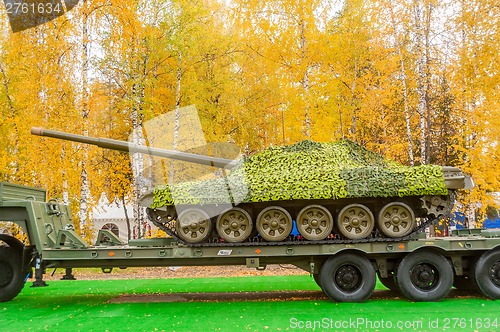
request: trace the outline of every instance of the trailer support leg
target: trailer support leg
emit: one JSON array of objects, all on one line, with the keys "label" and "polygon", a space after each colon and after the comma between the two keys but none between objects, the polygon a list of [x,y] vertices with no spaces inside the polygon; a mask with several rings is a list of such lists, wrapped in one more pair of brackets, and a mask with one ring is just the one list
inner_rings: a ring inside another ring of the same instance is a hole
[{"label": "trailer support leg", "polygon": [[35,280],[32,285],[31,287],[45,287],[49,285],[43,280],[43,271],[44,269],[42,265],[42,261],[41,261],[40,257],[37,257],[35,263]]},{"label": "trailer support leg", "polygon": [[72,273],[72,268],[66,268],[65,273],[65,275],[60,279],[63,280],[76,280],[75,276]]}]

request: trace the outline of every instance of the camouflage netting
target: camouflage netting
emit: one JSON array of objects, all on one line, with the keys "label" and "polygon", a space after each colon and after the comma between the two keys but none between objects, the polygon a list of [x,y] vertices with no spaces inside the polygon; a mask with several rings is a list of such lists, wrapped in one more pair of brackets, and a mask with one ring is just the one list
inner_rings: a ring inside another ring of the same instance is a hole
[{"label": "camouflage netting", "polygon": [[334,199],[350,197],[385,197],[423,195],[444,195],[448,193],[440,166],[428,165],[409,167],[387,160],[383,157],[366,149],[351,141],[344,140],[334,143],[320,143],[309,141],[303,141],[290,146],[271,147],[245,159],[225,177],[205,180],[186,182],[155,189],[153,208],[177,204],[219,204],[300,199]]}]

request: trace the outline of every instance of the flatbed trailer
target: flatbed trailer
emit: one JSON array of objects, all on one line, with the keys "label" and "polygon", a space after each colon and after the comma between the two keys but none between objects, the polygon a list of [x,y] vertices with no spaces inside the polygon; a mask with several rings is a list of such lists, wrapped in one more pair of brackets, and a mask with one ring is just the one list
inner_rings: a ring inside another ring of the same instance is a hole
[{"label": "flatbed trailer", "polygon": [[362,302],[369,298],[374,289],[377,276],[389,289],[397,291],[411,301],[438,301],[447,295],[452,286],[461,289],[476,289],[489,298],[500,299],[500,230],[465,230],[454,233],[452,237],[426,238],[415,238],[403,241],[377,241],[361,243],[333,243],[311,244],[306,242],[278,245],[263,242],[231,244],[217,243],[190,245],[179,243],[171,238],[158,238],[131,240],[126,244],[109,230],[99,230],[96,242],[90,245],[77,234],[68,207],[53,200],[46,200],[46,190],[7,183],[0,183],[0,221],[13,222],[22,228],[28,239],[28,245],[11,236],[0,233],[0,302],[9,301],[17,296],[34,268],[36,280],[41,280],[47,268],[82,268],[95,267],[109,270],[114,268],[165,266],[192,266],[239,265],[263,270],[269,264],[292,264],[310,273],[327,296],[334,301]]}]

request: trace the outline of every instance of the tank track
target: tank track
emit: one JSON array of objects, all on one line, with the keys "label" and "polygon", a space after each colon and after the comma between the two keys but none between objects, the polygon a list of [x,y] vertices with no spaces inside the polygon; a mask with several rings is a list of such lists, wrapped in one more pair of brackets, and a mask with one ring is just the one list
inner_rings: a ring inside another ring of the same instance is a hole
[{"label": "tank track", "polygon": [[238,243],[223,242],[218,238],[212,238],[205,242],[199,243],[188,243],[177,236],[175,229],[175,220],[169,220],[165,222],[161,222],[162,218],[153,210],[148,208],[148,216],[152,223],[171,237],[178,243],[190,247],[234,247],[243,245],[248,246],[280,246],[322,244],[352,244],[365,243],[388,242],[397,242],[406,241],[414,239],[423,231],[428,227],[439,223],[440,221],[450,217],[455,197],[455,193],[450,191],[449,199],[442,204],[431,197],[427,196],[422,197],[422,208],[428,212],[426,217],[420,218],[419,223],[415,229],[406,236],[393,238],[384,236],[377,230],[372,232],[369,237],[361,239],[351,239],[345,238],[338,234],[333,238],[329,238],[322,240],[312,241],[293,236],[289,236],[287,240],[276,242],[268,242],[257,236]]}]

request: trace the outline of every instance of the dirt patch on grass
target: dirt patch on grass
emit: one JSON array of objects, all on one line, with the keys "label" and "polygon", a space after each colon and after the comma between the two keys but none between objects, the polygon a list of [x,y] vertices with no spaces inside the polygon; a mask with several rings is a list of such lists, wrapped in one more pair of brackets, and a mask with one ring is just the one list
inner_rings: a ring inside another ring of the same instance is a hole
[{"label": "dirt patch on grass", "polygon": [[296,301],[303,300],[328,299],[321,291],[273,291],[271,292],[232,292],[222,293],[218,292],[198,293],[155,294],[135,294],[125,295],[114,298],[109,301],[111,303],[136,303],[151,302],[155,303],[164,302],[230,302],[253,301]]},{"label": "dirt patch on grass", "polygon": [[[236,302],[259,301],[293,301],[316,300],[328,300],[328,298],[321,290],[313,291],[306,291],[294,290],[292,291],[274,291],[252,292],[229,292],[225,293],[219,292],[197,293],[150,294],[127,294],[116,297],[110,300],[109,303],[151,303],[174,302]],[[395,300],[402,299],[401,295],[397,292],[386,290],[375,290],[369,300]],[[462,291],[453,289],[446,298],[476,298],[479,296],[476,292]]]},{"label": "dirt patch on grass", "polygon": [[[265,270],[259,271],[253,268],[247,268],[243,266],[218,266],[180,267],[157,267],[137,268],[115,269],[110,273],[103,273],[101,269],[96,268],[86,269],[73,269],[73,274],[77,280],[98,280],[121,279],[180,278],[201,278],[205,277],[209,278],[224,277],[247,276],[270,276],[293,275],[307,275],[307,272],[292,265],[269,265]],[[46,280],[59,280],[65,275],[65,269],[57,269],[55,272],[48,270],[44,278]]]}]

